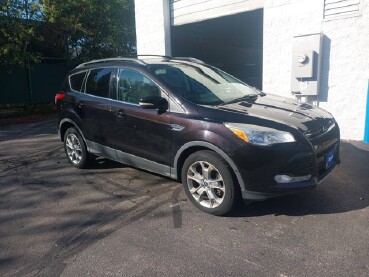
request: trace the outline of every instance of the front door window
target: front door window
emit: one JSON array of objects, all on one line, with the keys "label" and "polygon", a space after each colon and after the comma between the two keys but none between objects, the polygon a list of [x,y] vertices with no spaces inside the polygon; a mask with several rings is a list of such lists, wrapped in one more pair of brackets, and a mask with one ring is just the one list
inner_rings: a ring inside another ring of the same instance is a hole
[{"label": "front door window", "polygon": [[156,84],[143,74],[137,71],[129,69],[122,69],[119,74],[118,91],[118,100],[126,102],[133,104],[139,104],[139,100],[148,96],[161,96],[161,90]]}]

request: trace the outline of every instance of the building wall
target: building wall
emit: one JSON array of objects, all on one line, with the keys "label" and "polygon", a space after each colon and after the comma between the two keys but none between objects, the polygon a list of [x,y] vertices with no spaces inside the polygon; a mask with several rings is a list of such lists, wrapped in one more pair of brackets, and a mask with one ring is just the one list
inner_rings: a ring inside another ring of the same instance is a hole
[{"label": "building wall", "polygon": [[349,139],[362,140],[364,133],[366,101],[369,76],[369,4],[367,0],[360,0],[360,12],[344,16],[337,16],[324,19],[324,0],[264,0],[264,53],[263,76],[263,90],[268,93],[272,93],[292,98],[291,89],[292,41],[294,36],[316,33],[323,33],[325,37],[323,42],[322,65],[322,72],[318,105],[332,113],[340,125],[342,138]]},{"label": "building wall", "polygon": [[245,12],[252,10],[259,9],[263,7],[263,0],[226,0],[228,1],[220,0],[171,0],[171,8],[172,20],[171,22],[174,26],[191,23],[229,15]]},{"label": "building wall", "polygon": [[169,0],[135,0],[136,35],[137,39],[137,54],[141,55],[145,54],[166,55],[171,55],[170,21],[170,7]]}]

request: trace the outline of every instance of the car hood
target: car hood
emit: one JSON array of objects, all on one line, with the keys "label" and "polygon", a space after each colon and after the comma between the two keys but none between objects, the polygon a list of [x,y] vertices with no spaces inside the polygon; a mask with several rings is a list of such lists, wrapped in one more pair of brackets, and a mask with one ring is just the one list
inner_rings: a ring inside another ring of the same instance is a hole
[{"label": "car hood", "polygon": [[312,105],[298,102],[292,99],[282,97],[274,95],[269,94],[252,98],[235,103],[214,107],[213,108],[221,111],[233,113],[233,118],[241,122],[248,119],[252,117],[280,123],[297,129],[301,132],[313,136],[326,131],[335,123],[331,114],[322,109]]}]

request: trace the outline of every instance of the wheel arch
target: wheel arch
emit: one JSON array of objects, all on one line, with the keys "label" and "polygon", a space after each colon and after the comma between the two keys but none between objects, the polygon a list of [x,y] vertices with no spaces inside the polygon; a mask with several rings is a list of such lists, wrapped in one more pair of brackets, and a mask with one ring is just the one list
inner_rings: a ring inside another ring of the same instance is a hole
[{"label": "wheel arch", "polygon": [[81,135],[85,142],[86,142],[86,140],[81,130],[78,126],[73,120],[69,119],[62,119],[59,125],[59,135],[62,142],[64,142],[64,137],[65,133],[68,129],[72,127],[78,130],[78,131]]},{"label": "wheel arch", "polygon": [[222,150],[218,147],[210,143],[202,141],[195,141],[184,144],[176,153],[174,160],[174,164],[173,167],[175,171],[175,175],[178,180],[181,180],[181,175],[182,167],[186,159],[192,154],[198,151],[205,150],[211,150],[215,152],[221,156],[228,164],[232,168],[233,173],[237,180],[241,190],[245,190],[245,185],[240,173],[237,168],[237,167],[229,156]]}]

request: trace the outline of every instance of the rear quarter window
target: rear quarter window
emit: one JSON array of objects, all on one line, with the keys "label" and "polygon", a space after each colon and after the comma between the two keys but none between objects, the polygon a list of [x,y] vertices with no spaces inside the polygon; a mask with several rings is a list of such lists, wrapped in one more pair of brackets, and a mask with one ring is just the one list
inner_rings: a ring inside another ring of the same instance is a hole
[{"label": "rear quarter window", "polygon": [[82,72],[80,73],[79,73],[72,75],[69,77],[70,81],[70,85],[72,90],[80,92],[82,91],[82,87],[84,79],[86,75],[86,72]]}]

